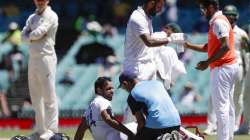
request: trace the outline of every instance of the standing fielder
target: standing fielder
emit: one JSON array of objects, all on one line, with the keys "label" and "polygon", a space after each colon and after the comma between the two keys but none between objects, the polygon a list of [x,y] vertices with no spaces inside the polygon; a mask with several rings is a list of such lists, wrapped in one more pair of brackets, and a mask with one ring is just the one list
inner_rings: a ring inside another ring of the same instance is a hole
[{"label": "standing fielder", "polygon": [[156,78],[156,68],[155,64],[153,60],[153,51],[150,50],[151,47],[158,47],[166,44],[170,42],[176,43],[180,42],[184,42],[184,35],[181,33],[172,34],[170,37],[161,38],[161,39],[152,37],[153,32],[152,21],[152,17],[156,15],[159,11],[160,12],[164,4],[164,0],[145,0],[142,6],[140,6],[135,10],[133,12],[128,22],[126,31],[125,44],[124,56],[125,58],[123,64],[124,71],[135,74],[139,80],[148,80]]},{"label": "standing fielder", "polygon": [[[156,15],[156,14],[160,12],[164,4],[164,0],[144,0],[143,5],[138,7],[131,15],[127,24],[125,39],[125,43],[124,56],[125,58],[123,64],[123,71],[136,75],[138,80],[147,80],[156,79],[156,65],[153,59],[153,52],[150,47],[158,47],[166,44],[170,42],[176,43],[179,42],[184,42],[184,35],[180,33],[178,34],[173,34],[169,37],[161,38],[162,39],[152,37],[153,32],[152,21],[152,17]],[[124,122],[128,123],[134,120],[133,117],[130,117],[131,112],[128,107],[124,116],[125,120]]]},{"label": "standing fielder", "polygon": [[239,15],[238,11],[236,7],[232,5],[228,5],[224,7],[223,13],[225,14],[232,26],[234,34],[235,42],[236,56],[237,62],[239,65],[239,72],[236,79],[234,96],[235,112],[236,117],[235,126],[235,130],[237,130],[239,128],[242,111],[241,107],[242,105],[240,104],[242,97],[243,82],[246,72],[246,63],[245,58],[244,56],[246,52],[245,51],[248,46],[248,37],[247,33],[236,25],[236,23],[239,17]]},{"label": "standing fielder", "polygon": [[[245,56],[246,64],[247,71],[246,72],[245,80],[243,92],[243,121],[239,128],[235,133],[236,134],[250,134],[250,102],[250,93],[249,95],[250,87],[250,55],[250,42],[248,42],[247,52]],[[248,33],[248,37],[250,37],[250,24],[246,24],[244,28]]]},{"label": "standing fielder", "polygon": [[[226,5],[223,10],[223,14],[226,16],[230,23],[233,29],[234,35],[234,43],[236,54],[237,64],[238,62],[239,67],[239,71],[236,78],[235,89],[234,94],[235,114],[235,126],[234,131],[238,130],[240,123],[241,116],[242,112],[242,97],[243,83],[246,72],[245,55],[245,51],[247,47],[248,36],[246,32],[236,25],[236,23],[239,17],[239,14],[237,8],[233,5]],[[213,126],[216,126],[216,121],[213,121],[209,120],[210,123],[215,122],[211,125]],[[208,116],[212,115],[213,110],[212,112],[208,112]],[[211,134],[212,130],[208,131],[204,131],[207,132],[209,134]],[[213,108],[209,109],[212,110]],[[207,117],[210,118],[212,117]]]},{"label": "standing fielder", "polygon": [[197,51],[204,52],[208,52],[208,59],[204,61],[199,62],[196,68],[202,71],[210,67],[211,71],[210,81],[212,102],[214,107],[218,125],[217,137],[218,140],[233,140],[233,130],[235,122],[235,113],[233,100],[233,96],[235,83],[235,79],[237,75],[238,71],[238,65],[236,62],[236,58],[234,46],[234,35],[233,30],[229,22],[219,9],[219,4],[218,0],[198,0],[202,12],[206,17],[209,21],[208,44],[202,45],[195,45],[188,43],[185,44],[186,47]]},{"label": "standing fielder", "polygon": [[58,106],[56,94],[55,89],[55,79],[57,59],[54,47],[55,43],[55,38],[58,26],[58,17],[56,13],[48,6],[49,0],[34,0],[37,9],[34,14],[33,14],[27,19],[26,24],[22,31],[22,40],[29,43],[29,58],[28,71],[29,89],[33,107],[35,111],[36,131],[32,136],[35,139],[48,139],[54,135],[54,133],[58,132]]}]

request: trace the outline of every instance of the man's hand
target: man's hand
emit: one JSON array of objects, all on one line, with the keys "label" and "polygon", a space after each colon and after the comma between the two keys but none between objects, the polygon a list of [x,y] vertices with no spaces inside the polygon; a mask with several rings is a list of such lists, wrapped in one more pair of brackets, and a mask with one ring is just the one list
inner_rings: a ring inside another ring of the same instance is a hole
[{"label": "man's hand", "polygon": [[207,61],[201,61],[197,64],[196,69],[199,70],[203,71],[208,68],[209,64]]}]

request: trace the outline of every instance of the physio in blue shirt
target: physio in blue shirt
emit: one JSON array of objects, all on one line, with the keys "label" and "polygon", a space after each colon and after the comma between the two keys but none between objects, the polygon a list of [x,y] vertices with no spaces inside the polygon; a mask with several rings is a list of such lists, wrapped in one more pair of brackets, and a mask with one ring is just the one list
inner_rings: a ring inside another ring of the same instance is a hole
[{"label": "physio in blue shirt", "polygon": [[138,124],[136,139],[141,140],[141,139],[146,140],[153,140],[165,133],[170,133],[175,130],[179,131],[180,125],[181,123],[179,114],[172,101],[165,89],[163,84],[159,81],[154,80],[140,81],[135,78],[137,76],[129,75],[131,74],[122,73],[119,78],[120,83],[120,87],[124,89],[130,93],[130,94],[127,100],[129,106],[134,116],[136,117]]}]

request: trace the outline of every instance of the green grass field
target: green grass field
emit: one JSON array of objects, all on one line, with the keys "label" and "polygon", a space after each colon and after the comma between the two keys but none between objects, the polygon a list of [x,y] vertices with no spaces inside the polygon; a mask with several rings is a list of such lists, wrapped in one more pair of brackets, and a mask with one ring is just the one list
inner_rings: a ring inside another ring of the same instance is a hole
[{"label": "green grass field", "polygon": [[[28,135],[32,133],[32,131],[30,130],[7,130],[1,129],[0,132],[0,140],[8,140],[13,136],[20,134],[24,135]],[[59,131],[65,133],[71,137],[71,139],[73,139],[76,129],[77,128],[72,128],[68,129],[62,129]],[[234,140],[250,140],[250,135],[241,135],[239,136],[235,136]],[[88,131],[84,137],[84,140],[93,140],[93,139],[90,132]],[[206,135],[205,140],[214,140],[217,138],[214,136],[207,136]]]}]

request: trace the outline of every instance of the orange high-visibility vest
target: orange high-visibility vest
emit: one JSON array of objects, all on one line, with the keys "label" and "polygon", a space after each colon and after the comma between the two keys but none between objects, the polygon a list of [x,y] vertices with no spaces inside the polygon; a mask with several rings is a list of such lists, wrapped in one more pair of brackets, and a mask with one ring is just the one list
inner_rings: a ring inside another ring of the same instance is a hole
[{"label": "orange high-visibility vest", "polygon": [[228,43],[230,50],[227,52],[220,58],[216,60],[209,65],[212,70],[215,67],[221,66],[225,64],[232,64],[236,63],[236,57],[234,45],[234,35],[233,30],[231,26],[231,25],[227,19],[224,15],[220,15],[216,17],[213,19],[211,24],[209,28],[208,37],[208,46],[207,50],[208,54],[208,58],[210,58],[212,56],[220,49],[221,45],[220,41],[217,37],[213,31],[213,27],[214,22],[216,19],[220,19],[224,20],[229,24],[231,28],[229,34],[229,41]]}]

